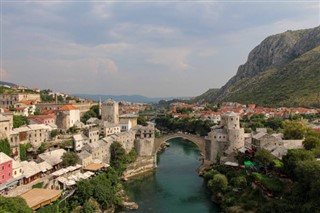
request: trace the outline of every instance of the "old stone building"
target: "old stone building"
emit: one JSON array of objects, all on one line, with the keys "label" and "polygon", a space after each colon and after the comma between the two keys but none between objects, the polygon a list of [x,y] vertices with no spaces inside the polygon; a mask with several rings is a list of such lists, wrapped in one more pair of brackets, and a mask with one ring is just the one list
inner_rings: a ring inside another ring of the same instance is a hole
[{"label": "old stone building", "polygon": [[84,135],[86,135],[88,137],[89,143],[95,142],[99,140],[99,137],[100,131],[99,127],[95,126],[88,126],[88,127],[84,129]]},{"label": "old stone building", "polygon": [[68,129],[73,126],[78,122],[80,121],[80,110],[76,107],[72,105],[66,105],[62,107],[61,107],[57,113],[56,118],[56,123],[59,128],[64,129]]},{"label": "old stone building", "polygon": [[105,100],[101,105],[101,119],[104,121],[109,121],[107,122],[118,124],[119,122],[119,107],[118,102],[111,100],[113,99],[107,99],[109,100]]},{"label": "old stone building", "polygon": [[92,155],[92,159],[97,160],[98,160],[103,163],[109,163],[110,159],[110,147],[112,143],[112,142],[106,139],[103,139],[98,141],[90,143],[89,143],[83,146],[82,150],[84,151],[84,150],[88,152]]},{"label": "old stone building", "polygon": [[9,112],[3,112],[1,113],[0,114],[0,139],[9,138],[10,132],[10,131],[13,127],[13,114]]},{"label": "old stone building", "polygon": [[14,106],[17,103],[23,101],[28,101],[39,102],[41,101],[39,93],[35,94],[21,93],[17,93],[13,94],[1,94],[0,97],[0,105],[4,106],[5,108],[9,108]]},{"label": "old stone building", "polygon": [[127,153],[131,151],[134,147],[135,135],[135,131],[130,131],[126,132],[123,132],[117,133],[108,137],[110,140],[119,142],[126,151]]},{"label": "old stone building", "polygon": [[10,145],[12,145],[12,147],[19,147],[20,143],[24,144],[31,143],[33,147],[38,148],[41,144],[50,140],[51,127],[48,126],[43,124],[33,124],[31,125],[24,126],[22,127],[16,128],[10,131]]},{"label": "old stone building", "polygon": [[151,124],[147,125],[149,126],[141,126],[139,125],[133,128],[133,129],[136,133],[135,134],[135,147],[136,151],[139,156],[151,156],[153,155],[154,143],[154,126]]},{"label": "old stone building", "polygon": [[206,153],[211,161],[215,162],[218,154],[223,155],[228,155],[234,152],[239,149],[244,147],[244,143],[245,139],[244,134],[244,129],[240,127],[240,119],[238,114],[232,112],[221,115],[221,125],[212,127],[210,132],[207,137],[208,142],[206,146],[209,153]]}]

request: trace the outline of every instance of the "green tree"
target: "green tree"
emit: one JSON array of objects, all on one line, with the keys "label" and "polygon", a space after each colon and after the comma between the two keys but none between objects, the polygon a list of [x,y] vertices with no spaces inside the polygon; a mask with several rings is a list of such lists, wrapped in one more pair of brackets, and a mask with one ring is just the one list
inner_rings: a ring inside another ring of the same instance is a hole
[{"label": "green tree", "polygon": [[82,207],[80,211],[80,213],[91,213],[100,212],[99,209],[100,211],[99,205],[95,199],[91,198],[87,200]]},{"label": "green tree", "polygon": [[110,162],[110,166],[114,168],[118,173],[120,176],[122,173],[126,168],[128,161],[125,150],[119,142],[115,142],[111,144],[110,149],[110,155],[111,153]]},{"label": "green tree", "polygon": [[33,212],[31,208],[28,207],[24,199],[19,197],[6,197],[0,196],[0,212],[3,213],[31,213]]},{"label": "green tree", "polygon": [[25,144],[20,144],[19,146],[20,156],[20,160],[23,161],[27,160],[27,149]]},{"label": "green tree", "polygon": [[230,181],[233,186],[237,188],[245,188],[247,185],[247,181],[245,177],[246,176],[240,175],[242,176],[235,177],[230,180],[232,181]]},{"label": "green tree", "polygon": [[84,203],[90,198],[93,196],[94,189],[94,185],[88,180],[82,180],[77,183],[77,191],[76,195],[78,200],[80,203]]},{"label": "green tree", "polygon": [[78,155],[76,153],[72,152],[65,152],[62,156],[62,162],[63,166],[68,167],[68,166],[72,166],[76,165],[79,159]]},{"label": "green tree", "polygon": [[78,133],[79,129],[77,126],[74,125],[68,129],[68,133],[69,132],[72,134]]},{"label": "green tree", "polygon": [[262,149],[258,150],[254,158],[256,162],[265,167],[267,167],[273,163],[273,161],[275,158],[271,153],[271,152],[265,149]]},{"label": "green tree", "polygon": [[145,116],[139,116],[137,120],[137,122],[139,125],[146,126],[148,125],[147,120]]},{"label": "green tree", "polygon": [[26,125],[28,124],[28,120],[27,117],[20,115],[13,115],[13,127],[16,128],[20,127],[21,126]]},{"label": "green tree", "polygon": [[307,134],[308,130],[306,123],[300,121],[292,120],[294,121],[287,120],[283,122],[284,134],[284,138],[287,139],[303,139],[303,137]]},{"label": "green tree", "polygon": [[269,118],[265,123],[265,127],[268,127],[274,130],[275,131],[282,128],[282,124],[283,120],[279,118]]},{"label": "green tree", "polygon": [[85,112],[81,118],[81,122],[86,123],[87,121],[88,120],[93,117],[98,118],[100,118],[99,113],[99,107],[98,105],[94,105],[86,112]]},{"label": "green tree", "polygon": [[288,173],[290,177],[294,177],[294,171],[300,161],[305,161],[314,160],[315,158],[314,153],[310,151],[306,150],[302,150],[292,149],[293,150],[288,150],[288,153],[283,158],[284,170]]},{"label": "green tree", "polygon": [[40,147],[38,148],[38,152],[39,154],[43,153],[46,149],[46,147],[45,143],[41,143]]},{"label": "green tree", "polygon": [[226,176],[222,174],[217,174],[208,182],[208,186],[213,193],[218,193],[225,192],[227,190],[228,184],[228,180]]},{"label": "green tree", "polygon": [[316,137],[312,136],[310,136],[304,139],[306,140],[303,141],[303,145],[306,150],[309,150],[314,149],[320,146],[320,139]]},{"label": "green tree", "polygon": [[8,139],[0,139],[0,152],[2,152],[9,156],[11,156],[11,152],[10,145]]},{"label": "green tree", "polygon": [[55,136],[59,135],[59,133],[60,133],[58,129],[53,129],[55,130],[52,130],[50,134],[52,138],[57,137]]},{"label": "green tree", "polygon": [[34,111],[34,115],[41,115],[41,112],[39,108],[36,108],[35,113]]}]

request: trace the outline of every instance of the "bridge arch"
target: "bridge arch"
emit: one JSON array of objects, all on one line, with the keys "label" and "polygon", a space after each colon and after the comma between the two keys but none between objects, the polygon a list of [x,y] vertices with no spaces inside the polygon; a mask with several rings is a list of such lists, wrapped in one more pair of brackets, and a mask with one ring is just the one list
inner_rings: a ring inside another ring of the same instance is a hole
[{"label": "bridge arch", "polygon": [[190,141],[196,145],[199,149],[202,154],[205,155],[205,146],[206,142],[204,138],[196,135],[191,134],[175,133],[173,134],[169,134],[155,139],[154,153],[156,154],[159,150],[162,144],[171,139],[177,138],[181,138],[186,139]]}]

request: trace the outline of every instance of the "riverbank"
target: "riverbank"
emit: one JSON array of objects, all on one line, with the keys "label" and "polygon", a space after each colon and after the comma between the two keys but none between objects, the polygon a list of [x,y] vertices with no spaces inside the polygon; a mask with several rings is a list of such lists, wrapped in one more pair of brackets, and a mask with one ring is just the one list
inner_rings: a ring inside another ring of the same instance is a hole
[{"label": "riverbank", "polygon": [[156,156],[139,156],[134,163],[129,164],[127,167],[127,169],[123,172],[122,179],[126,181],[130,178],[155,170],[156,166]]},{"label": "riverbank", "polygon": [[[219,208],[210,200],[210,193],[206,188],[204,179],[198,175],[197,169],[202,164],[199,160],[200,153],[197,147],[192,142],[186,141],[180,138],[170,140],[170,147],[160,154],[157,159],[158,163],[157,169],[152,172],[143,173],[140,175],[130,177],[129,180],[124,183],[124,188],[130,199],[139,205],[139,209],[134,212],[139,213],[157,212],[161,213],[174,212],[183,212],[187,213],[200,212],[219,212]],[[130,212],[130,210],[122,209],[117,212]]]}]

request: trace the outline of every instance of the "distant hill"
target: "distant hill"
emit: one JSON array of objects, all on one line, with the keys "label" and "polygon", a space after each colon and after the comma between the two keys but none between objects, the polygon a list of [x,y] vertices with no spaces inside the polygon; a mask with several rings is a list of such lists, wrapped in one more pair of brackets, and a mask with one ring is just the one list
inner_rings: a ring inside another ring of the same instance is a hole
[{"label": "distant hill", "polygon": [[210,89],[201,95],[193,98],[192,97],[190,101],[196,103],[202,103],[206,102],[211,101],[215,98],[215,96],[219,90],[218,88],[212,88]]},{"label": "distant hill", "polygon": [[82,98],[90,99],[98,102],[101,97],[101,100],[112,99],[116,101],[125,101],[139,103],[156,103],[160,101],[161,100],[169,100],[179,98],[185,98],[183,97],[163,97],[151,98],[139,95],[121,95],[117,96],[113,95],[99,95],[81,94],[73,94],[76,96]]},{"label": "distant hill", "polygon": [[289,31],[268,37],[250,52],[248,58],[247,62],[239,67],[236,75],[229,80],[219,91],[209,91],[198,97],[205,96],[205,100],[213,102],[233,101],[243,103],[254,103],[267,106],[304,106],[309,107],[313,106],[320,107],[320,50],[320,26],[315,28],[295,31]]},{"label": "distant hill", "polygon": [[9,82],[0,81],[0,85],[5,85],[12,86],[16,86],[16,84]]}]

